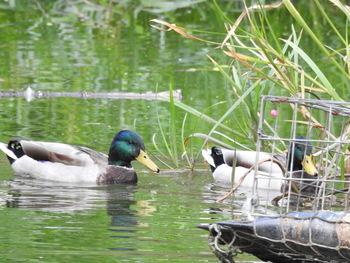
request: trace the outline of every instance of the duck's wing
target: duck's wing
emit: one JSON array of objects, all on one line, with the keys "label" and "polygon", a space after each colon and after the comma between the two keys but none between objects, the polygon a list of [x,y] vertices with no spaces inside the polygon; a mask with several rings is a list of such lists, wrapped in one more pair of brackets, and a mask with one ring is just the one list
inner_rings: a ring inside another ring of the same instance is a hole
[{"label": "duck's wing", "polygon": [[221,149],[221,150],[223,154],[224,160],[226,164],[232,167],[236,161],[235,159],[237,158],[237,150],[233,150],[222,148]]},{"label": "duck's wing", "polygon": [[236,161],[236,166],[241,166],[247,168],[249,168],[255,165],[257,156],[258,153],[258,156],[259,160],[267,159],[272,157],[271,153],[253,151],[239,150],[233,150],[229,149],[221,148],[223,155],[225,163],[230,166],[233,166]]},{"label": "duck's wing", "polygon": [[85,166],[94,164],[103,165],[107,165],[108,159],[107,155],[90,149],[86,147],[68,145],[68,144],[48,142],[37,141],[19,140],[21,144],[26,155],[37,161],[47,161],[61,163],[68,165],[77,166]]},{"label": "duck's wing", "polygon": [[97,164],[102,165],[106,165],[108,162],[108,155],[105,154],[91,149],[87,147],[79,146],[74,146],[76,149],[83,153],[84,153],[88,154],[91,159]]},{"label": "duck's wing", "polygon": [[[275,157],[278,155],[273,155],[270,153],[264,152],[248,151],[244,151],[238,150],[237,152],[236,150],[237,162],[237,166],[241,166],[246,168],[250,168],[255,165],[257,160],[257,155],[258,157],[258,161],[260,162],[264,160],[271,159],[276,159],[281,160]],[[271,161],[265,161],[260,164],[258,170],[261,171],[269,173],[282,173],[282,171],[280,167],[275,163]]]},{"label": "duck's wing", "polygon": [[[271,154],[266,152],[249,151],[243,150],[235,150],[220,148],[222,153],[225,164],[231,167],[235,166],[236,167],[240,167],[249,168],[253,167],[256,163],[257,159],[256,159],[258,154],[258,161],[274,158],[281,161],[280,156]],[[269,161],[259,164],[259,171],[270,173],[281,173],[281,169],[276,163]],[[207,162],[213,167],[215,168],[216,166],[212,156],[211,157],[212,151],[211,149],[202,149],[202,155]]]}]

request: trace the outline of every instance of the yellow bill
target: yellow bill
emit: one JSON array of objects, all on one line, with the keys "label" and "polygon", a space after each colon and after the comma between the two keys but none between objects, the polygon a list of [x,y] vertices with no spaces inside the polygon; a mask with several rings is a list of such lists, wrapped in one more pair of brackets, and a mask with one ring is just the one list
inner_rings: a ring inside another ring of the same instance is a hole
[{"label": "yellow bill", "polygon": [[151,160],[147,154],[147,153],[142,150],[140,150],[140,153],[136,159],[138,161],[142,164],[149,168],[151,170],[157,173],[160,171],[156,164]]},{"label": "yellow bill", "polygon": [[318,173],[318,171],[313,160],[312,155],[305,155],[303,161],[302,160],[302,165],[304,169],[309,175],[316,176]]}]

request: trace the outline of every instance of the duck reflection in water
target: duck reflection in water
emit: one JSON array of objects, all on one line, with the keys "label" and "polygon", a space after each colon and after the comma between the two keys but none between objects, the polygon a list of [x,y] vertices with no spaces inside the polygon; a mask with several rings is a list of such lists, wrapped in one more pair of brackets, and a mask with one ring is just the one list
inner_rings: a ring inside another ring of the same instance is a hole
[{"label": "duck reflection in water", "polygon": [[[111,238],[116,238],[116,242],[114,247],[109,247],[110,250],[117,251],[132,251],[137,250],[136,244],[133,244],[132,240],[138,235],[139,227],[148,227],[148,223],[141,223],[139,218],[146,216],[150,216],[152,212],[156,211],[155,207],[151,205],[151,200],[134,200],[134,194],[137,189],[135,186],[130,186],[114,185],[112,186],[108,186],[107,212],[111,219],[110,227],[108,230],[112,232]],[[123,240],[128,239],[124,244]]]},{"label": "duck reflection in water", "polygon": [[[0,206],[10,208],[21,208],[32,209],[46,212],[69,213],[78,213],[85,212],[89,214],[96,210],[106,208],[107,215],[111,217],[110,227],[123,227],[132,229],[138,226],[145,226],[145,223],[139,223],[139,217],[149,215],[156,210],[151,204],[150,200],[141,200],[135,201],[135,193],[137,190],[137,186],[131,185],[84,186],[80,185],[71,185],[47,181],[43,181],[22,177],[15,177],[9,184],[8,188],[3,187],[0,191]],[[110,231],[115,231],[118,229],[114,228]]]},{"label": "duck reflection in water", "polygon": [[[139,200],[135,201],[134,195],[137,187],[133,186],[113,185],[107,187],[108,191],[107,202],[107,211],[108,215],[112,217],[111,226],[130,227],[137,225],[138,226],[147,226],[147,223],[140,223],[138,219],[145,216],[150,216],[152,212],[156,211],[156,208],[151,204],[152,200]],[[130,208],[135,206],[135,209]]]}]

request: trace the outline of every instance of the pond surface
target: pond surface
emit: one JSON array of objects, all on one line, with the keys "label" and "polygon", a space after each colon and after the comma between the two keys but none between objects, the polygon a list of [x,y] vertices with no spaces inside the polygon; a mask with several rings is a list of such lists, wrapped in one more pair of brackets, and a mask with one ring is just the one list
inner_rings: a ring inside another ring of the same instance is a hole
[{"label": "pond surface", "polygon": [[[156,161],[163,170],[160,174],[151,174],[135,163],[140,182],[135,186],[120,185],[112,186],[71,185],[14,176],[5,156],[1,154],[0,159],[0,244],[1,262],[218,262],[208,247],[207,233],[197,228],[196,224],[231,218],[231,204],[216,204],[215,199],[224,194],[225,190],[214,190],[210,173],[204,168],[193,172],[187,169],[170,170]],[[0,49],[0,90],[5,91],[24,91],[30,88],[34,92],[44,91],[59,92],[149,92],[168,91],[170,85],[175,89],[181,89],[185,101],[201,107],[215,103],[226,95],[217,93],[211,89],[225,84],[219,73],[212,71],[210,62],[205,56],[208,48],[180,38],[174,34],[167,34],[150,28],[148,20],[163,16],[152,12],[152,8],[144,6],[114,6],[106,12],[106,6],[76,1],[8,1],[0,6],[0,31],[2,38]],[[1,131],[0,141],[6,142],[13,136],[49,141],[56,141],[87,146],[103,152],[107,152],[112,137],[120,129],[135,129],[144,139],[148,152],[155,158],[161,158],[152,143],[152,135],[157,133],[158,148],[165,149],[159,133],[159,124],[168,135],[169,124],[169,106],[167,102],[147,100],[103,99],[88,99],[59,97],[28,100],[21,98],[4,98],[0,100]],[[169,15],[175,19],[182,18],[193,24],[204,23],[207,15],[196,9],[191,8],[176,10],[176,6]],[[209,127],[188,118],[189,123],[186,127],[186,135]],[[181,127],[184,114],[176,110],[176,127]],[[241,262],[251,262],[255,259],[247,255],[240,257]],[[205,95],[198,87],[206,88]],[[178,167],[187,167],[184,163]]]},{"label": "pond surface", "polygon": [[[206,233],[194,227],[201,222],[208,222],[220,218],[229,218],[223,210],[224,206],[215,205],[214,200],[220,193],[210,190],[210,180],[206,173],[176,173],[155,175],[140,172],[140,183],[136,186],[117,185],[113,186],[93,186],[69,185],[15,177],[8,181],[3,181],[0,189],[1,205],[1,262],[142,262],[217,262],[207,246]],[[1,170],[5,170],[8,165],[2,158],[1,165]]]},{"label": "pond surface", "polygon": [[[131,99],[37,98],[32,100],[23,98],[0,98],[0,141],[6,142],[15,135],[36,140],[55,141],[90,147],[106,153],[113,135],[121,129],[131,129],[137,131],[144,139],[147,150],[163,171],[159,174],[152,174],[135,163],[140,182],[135,186],[120,185],[110,186],[69,185],[14,176],[4,155],[0,155],[0,262],[219,262],[208,248],[207,233],[196,228],[196,224],[231,219],[233,207],[240,207],[241,203],[228,203],[219,204],[214,201],[228,190],[214,187],[210,173],[197,154],[203,140],[191,139],[196,165],[195,171],[186,168],[187,164],[181,158],[179,167],[171,170],[156,159],[168,160],[158,152],[152,142],[154,134],[160,150],[167,151],[161,135],[162,129],[167,139],[181,145],[181,130],[185,114],[177,108],[171,117],[169,102],[151,100]],[[155,18],[178,23],[193,28],[224,33],[224,24],[215,14],[215,5],[210,1],[193,0],[168,2],[162,1],[122,1],[82,1],[21,1],[11,0],[0,3],[0,91],[101,92],[162,92],[171,89],[181,89],[183,101],[213,117],[219,119],[233,100],[231,87],[213,66],[206,56],[213,48],[201,43],[180,37],[177,33],[160,31],[150,27],[149,20]],[[207,133],[212,127],[208,125],[189,115],[184,126],[185,137],[196,132]],[[242,9],[242,1],[223,1],[237,17]],[[236,262],[261,262],[248,255],[240,255]],[[222,41],[224,35],[209,35],[212,41]],[[176,139],[170,136],[172,120],[175,124]],[[229,126],[235,126],[235,120],[231,118],[224,123]],[[207,37],[206,32],[196,32],[198,37]],[[176,155],[181,156],[180,146]]]}]

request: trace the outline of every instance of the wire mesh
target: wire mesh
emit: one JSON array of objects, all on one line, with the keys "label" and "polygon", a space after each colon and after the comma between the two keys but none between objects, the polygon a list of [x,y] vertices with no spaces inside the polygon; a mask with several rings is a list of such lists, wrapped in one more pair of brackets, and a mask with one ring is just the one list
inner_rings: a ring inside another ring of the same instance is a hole
[{"label": "wire mesh", "polygon": [[[273,211],[282,214],[293,211],[305,211],[305,209],[312,211],[327,210],[335,211],[340,210],[347,210],[349,206],[349,190],[350,166],[349,149],[350,141],[348,137],[350,133],[350,103],[343,102],[270,96],[262,97],[259,119],[256,163],[260,160],[259,155],[263,152],[270,152],[273,157],[281,161],[286,169],[282,181],[280,195],[274,197],[271,201],[278,208]],[[315,163],[317,174],[313,175],[308,174],[304,169],[300,170],[293,167],[295,152],[300,145],[304,146],[303,154],[307,156],[308,147],[313,155],[311,161]],[[261,199],[261,192],[259,193],[259,179],[260,174],[258,165],[255,165],[255,185],[253,189],[253,196]],[[275,174],[270,173],[271,181],[276,180]],[[254,215],[256,205],[252,206],[252,215]],[[266,206],[271,205],[266,202]]]},{"label": "wire mesh", "polygon": [[[221,262],[234,262],[234,256],[241,251],[253,254],[262,260],[276,263],[296,262],[300,263],[311,262],[350,262],[350,215],[349,211],[350,157],[349,139],[350,129],[350,103],[344,102],[269,96],[263,96],[261,102],[257,135],[256,153],[254,168],[254,179],[251,193],[245,202],[250,204],[249,211],[241,211],[234,214],[235,219],[214,224],[198,226],[210,232],[209,243],[213,250]],[[276,193],[269,189],[261,190],[261,181],[269,179],[271,185],[277,182],[280,183],[280,191]],[[273,169],[276,163],[280,163],[280,173]],[[270,172],[266,175],[266,167],[270,164]],[[271,158],[263,160],[268,152]],[[227,246],[226,250],[221,246]]]},{"label": "wire mesh", "polygon": [[226,221],[211,225],[208,229],[210,233],[210,245],[221,262],[234,262],[234,257],[239,253],[245,252],[250,253],[262,260],[277,263],[337,263],[350,262],[350,248],[349,244],[350,232],[350,216],[349,212],[297,212],[279,216],[262,217],[250,222]]}]

